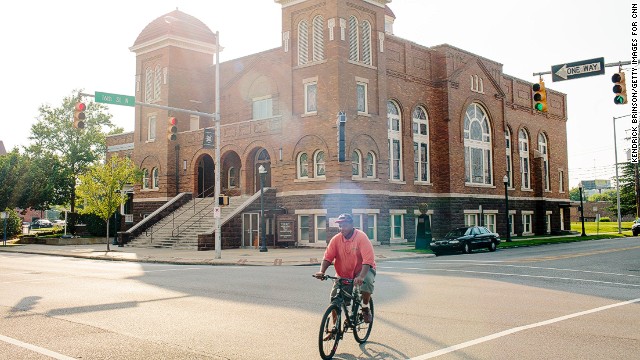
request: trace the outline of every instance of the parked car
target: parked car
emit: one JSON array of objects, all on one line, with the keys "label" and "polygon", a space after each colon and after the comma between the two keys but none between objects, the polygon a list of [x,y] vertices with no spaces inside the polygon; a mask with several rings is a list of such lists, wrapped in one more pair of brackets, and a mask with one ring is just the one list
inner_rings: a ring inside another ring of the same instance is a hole
[{"label": "parked car", "polygon": [[32,229],[39,228],[49,228],[53,227],[53,223],[49,220],[45,219],[39,219],[33,222],[32,221],[31,227]]},{"label": "parked car", "polygon": [[640,233],[640,218],[634,221],[631,228],[633,236],[638,236]]},{"label": "parked car", "polygon": [[64,227],[66,224],[67,223],[63,220],[55,220],[53,223],[54,226]]},{"label": "parked car", "polygon": [[452,230],[441,239],[435,240],[430,243],[430,249],[437,255],[447,251],[461,251],[465,253],[471,253],[474,249],[485,248],[492,252],[496,250],[500,242],[499,235],[488,230],[487,228],[478,226],[472,226],[470,227],[463,227]]}]

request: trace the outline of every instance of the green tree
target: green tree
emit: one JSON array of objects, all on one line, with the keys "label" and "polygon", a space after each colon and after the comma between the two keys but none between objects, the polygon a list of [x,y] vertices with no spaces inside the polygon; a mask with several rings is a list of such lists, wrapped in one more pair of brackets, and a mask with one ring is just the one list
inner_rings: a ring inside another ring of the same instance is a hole
[{"label": "green tree", "polygon": [[[17,212],[12,209],[6,208],[2,211],[8,212],[7,225],[7,239],[12,239],[14,235],[20,234],[21,232],[22,221]],[[4,239],[4,219],[0,219],[0,240]]]},{"label": "green tree", "polygon": [[[620,167],[619,180],[620,202],[620,211],[622,216],[627,215],[637,215],[635,182],[636,174],[636,164],[629,162]],[[612,204],[609,209],[615,213],[617,212],[617,197],[613,196],[611,200]]]},{"label": "green tree", "polygon": [[611,201],[616,199],[616,191],[614,190],[610,190],[602,193],[596,193],[588,197],[588,201],[592,202],[601,201]]},{"label": "green tree", "polygon": [[90,168],[86,173],[79,176],[80,182],[76,190],[78,203],[83,204],[80,213],[94,214],[98,216],[106,222],[107,226],[107,251],[110,251],[109,242],[109,219],[120,206],[126,202],[126,195],[122,190],[126,184],[133,184],[139,176],[138,172],[134,164],[129,158],[123,157],[113,156],[104,165],[96,165]]},{"label": "green tree", "polygon": [[0,156],[0,209],[18,207],[23,193],[23,184],[21,180],[26,172],[25,157],[19,153],[18,149],[15,149],[4,155]]},{"label": "green tree", "polygon": [[571,202],[572,201],[580,201],[580,191],[578,187],[576,187],[572,189],[570,189],[569,193]]},{"label": "green tree", "polygon": [[[112,115],[106,113],[107,107],[102,104],[84,101],[87,106],[85,124],[85,129],[77,129],[73,127],[73,117],[75,104],[82,100],[78,90],[74,90],[70,96],[64,98],[61,106],[56,108],[46,105],[42,105],[39,110],[40,114],[32,128],[30,137],[31,143],[26,149],[26,153],[32,158],[37,169],[42,170],[53,156],[58,159],[60,165],[49,169],[48,178],[54,180],[53,188],[47,188],[39,189],[37,199],[31,202],[44,207],[54,203],[63,204],[70,204],[71,213],[75,212],[76,183],[80,175],[86,172],[89,167],[103,159],[106,152],[106,135],[112,131],[114,126],[111,122]],[[41,174],[33,174],[33,181],[41,183]],[[70,224],[73,231],[75,223],[75,217],[71,216]]]}]

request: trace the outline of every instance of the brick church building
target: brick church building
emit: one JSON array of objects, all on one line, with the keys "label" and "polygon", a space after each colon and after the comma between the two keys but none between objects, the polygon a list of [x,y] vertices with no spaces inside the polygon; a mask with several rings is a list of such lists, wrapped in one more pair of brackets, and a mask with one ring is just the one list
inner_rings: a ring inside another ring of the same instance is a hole
[{"label": "brick church building", "polygon": [[[455,227],[480,223],[505,237],[507,229],[515,236],[561,232],[570,228],[566,126],[567,108],[566,95],[547,89],[549,112],[539,113],[533,109],[531,83],[503,73],[500,63],[449,45],[425,46],[393,35],[395,17],[386,0],[275,0],[282,8],[282,46],[220,64],[221,164],[221,192],[230,196],[233,210],[223,214],[222,247],[256,246],[255,237],[260,231],[260,166],[265,167],[265,225],[270,246],[292,242],[300,246],[322,246],[339,230],[333,220],[342,212],[352,213],[357,227],[367,232],[375,245],[414,241],[419,207],[426,206],[435,238]],[[177,112],[137,106],[134,132],[108,137],[108,154],[128,154],[144,172],[144,180],[130,189],[130,202],[122,209],[131,237],[151,228],[187,201],[213,195],[215,150],[204,145],[205,133],[214,128],[213,119]],[[136,101],[214,113],[216,34],[195,17],[175,10],[147,24],[130,49],[136,56]],[[168,118],[177,118],[177,140],[167,139]],[[200,248],[206,248],[214,228],[210,227],[198,235]],[[506,222],[505,175],[509,202],[510,227]],[[212,218],[213,205],[197,220]]]}]

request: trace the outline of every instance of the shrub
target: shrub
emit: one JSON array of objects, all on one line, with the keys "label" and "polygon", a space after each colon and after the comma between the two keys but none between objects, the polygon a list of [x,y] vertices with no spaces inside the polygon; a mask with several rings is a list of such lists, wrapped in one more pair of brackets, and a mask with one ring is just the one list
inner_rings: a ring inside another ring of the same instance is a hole
[{"label": "shrub", "polygon": [[598,221],[603,222],[609,222],[611,221],[609,217],[600,217],[600,220]]},{"label": "shrub", "polygon": [[[94,236],[106,236],[106,222],[104,221],[96,215],[92,214],[83,214],[79,216],[78,223],[86,224],[86,228],[89,233]],[[110,224],[109,233],[110,237],[114,235],[115,231],[115,224],[112,218]]]},{"label": "shrub", "polygon": [[[18,214],[15,210],[10,209],[6,209],[3,211],[8,212],[9,216],[6,220],[7,222],[7,239],[12,239],[16,235],[20,234],[22,226],[22,221]],[[0,240],[4,240],[4,219],[0,219]]]}]

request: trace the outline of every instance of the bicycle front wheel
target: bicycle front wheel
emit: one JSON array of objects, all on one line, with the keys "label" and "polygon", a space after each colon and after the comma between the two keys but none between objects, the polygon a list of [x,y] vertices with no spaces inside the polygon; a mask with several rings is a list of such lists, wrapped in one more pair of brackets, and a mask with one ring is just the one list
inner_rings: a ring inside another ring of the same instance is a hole
[{"label": "bicycle front wheel", "polygon": [[328,307],[323,316],[319,334],[319,352],[322,359],[332,359],[337,349],[340,340],[342,336],[341,321],[341,313],[340,309],[337,305],[333,304]]},{"label": "bicycle front wheel", "polygon": [[365,323],[361,309],[362,308],[358,309],[355,317],[354,330],[353,332],[355,339],[358,343],[362,343],[366,342],[371,332],[373,324],[375,318],[374,307],[373,299],[369,299],[369,308],[371,321],[369,323]]}]

